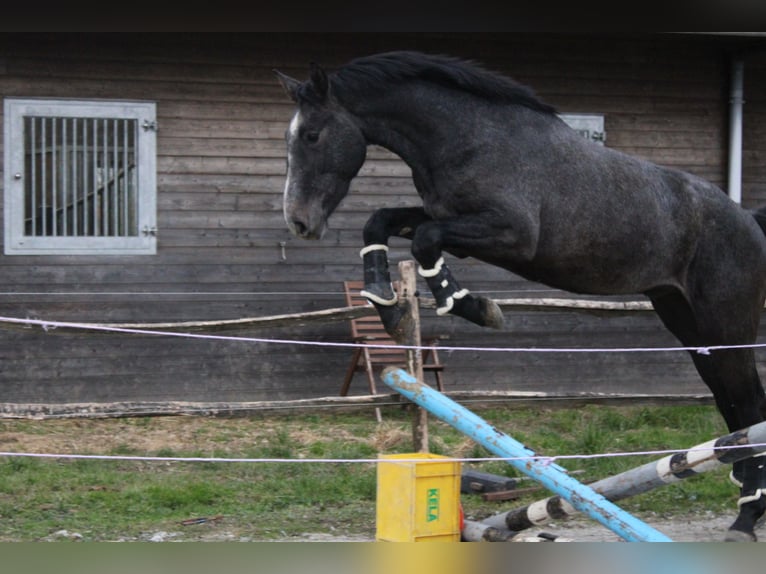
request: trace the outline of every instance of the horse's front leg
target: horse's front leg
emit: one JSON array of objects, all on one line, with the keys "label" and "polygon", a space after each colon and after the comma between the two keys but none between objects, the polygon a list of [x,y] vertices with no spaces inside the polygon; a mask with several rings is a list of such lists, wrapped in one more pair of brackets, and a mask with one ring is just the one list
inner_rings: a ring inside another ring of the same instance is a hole
[{"label": "horse's front leg", "polygon": [[386,208],[378,210],[372,215],[366,224],[363,232],[364,246],[360,253],[363,260],[364,276],[364,288],[360,293],[373,303],[388,333],[397,341],[405,339],[404,334],[411,326],[401,324],[408,311],[397,304],[397,295],[392,286],[388,260],[388,239],[393,236],[412,239],[415,230],[423,223],[430,220],[422,208],[412,208]]},{"label": "horse's front leg", "polygon": [[470,219],[463,220],[458,219],[447,221],[431,221],[418,227],[412,240],[412,253],[420,265],[418,272],[426,281],[436,300],[438,315],[453,314],[464,318],[481,326],[499,329],[503,327],[504,319],[502,311],[494,301],[485,297],[472,295],[467,289],[461,288],[446,264],[443,255],[443,250],[451,248],[469,253],[475,250],[479,252],[493,247],[485,225],[473,223]]},{"label": "horse's front leg", "polygon": [[364,289],[361,294],[377,305],[385,307],[394,306],[397,302],[397,296],[392,287],[387,255],[389,238],[393,236],[412,239],[415,229],[429,219],[422,208],[386,208],[377,210],[370,218],[363,229],[364,248],[359,252],[363,260],[364,274]]},{"label": "horse's front leg", "polygon": [[488,228],[486,221],[473,219],[469,216],[450,220],[433,221],[422,208],[389,208],[376,211],[364,227],[364,247],[361,252],[364,265],[364,289],[361,293],[374,304],[389,334],[397,339],[397,330],[401,331],[400,322],[405,312],[397,303],[397,297],[391,284],[387,255],[389,237],[396,236],[412,240],[412,253],[420,265],[419,274],[425,279],[437,302],[437,314],[443,315],[448,313],[462,317],[482,326],[500,329],[503,325],[503,313],[495,302],[488,298],[473,295],[459,285],[444,262],[442,251],[451,249],[469,254],[487,252],[498,248],[502,241],[498,239],[499,234]]}]

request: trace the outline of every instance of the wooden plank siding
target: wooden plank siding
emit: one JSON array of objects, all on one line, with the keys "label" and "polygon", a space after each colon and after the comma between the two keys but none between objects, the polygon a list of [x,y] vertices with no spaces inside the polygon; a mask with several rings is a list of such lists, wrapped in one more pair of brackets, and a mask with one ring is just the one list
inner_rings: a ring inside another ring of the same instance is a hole
[{"label": "wooden plank siding", "polygon": [[745,57],[744,87],[745,93],[743,139],[743,204],[749,207],[753,207],[766,204],[766,58],[762,57]]},{"label": "wooden plank siding", "polygon": [[[391,49],[416,49],[476,59],[529,85],[562,112],[604,114],[608,146],[692,172],[723,186],[726,181],[728,53],[736,39],[663,35],[446,34],[119,34],[4,34],[0,35],[0,91],[4,96],[31,97],[135,99],[156,101],[158,120],[158,250],[155,256],[0,256],[0,316],[95,322],[148,322],[227,319],[313,310],[343,305],[342,280],[360,278],[361,228],[374,207],[418,205],[408,167],[388,151],[373,147],[351,193],[330,221],[331,229],[321,242],[302,242],[288,234],[280,211],[285,172],[284,132],[294,109],[273,76],[274,67],[303,78],[312,59],[332,68],[358,56]],[[199,401],[246,401],[307,398],[337,394],[352,351],[289,345],[89,334],[80,336],[18,330],[0,330],[0,402]],[[697,393],[705,391],[685,354],[543,354],[441,352],[448,389]],[[448,345],[506,347],[665,347],[677,344],[652,314],[612,317],[557,312],[508,314],[506,332],[488,331],[423,309],[425,332],[449,336]],[[746,52],[746,82],[744,203],[766,203],[766,59],[761,52]],[[449,260],[463,286],[499,297],[547,293],[549,289],[472,260]],[[344,322],[325,325],[231,334],[319,341],[349,341],[349,328]],[[393,263],[409,257],[407,242],[394,240],[390,256]],[[364,392],[361,377],[351,392]]]}]

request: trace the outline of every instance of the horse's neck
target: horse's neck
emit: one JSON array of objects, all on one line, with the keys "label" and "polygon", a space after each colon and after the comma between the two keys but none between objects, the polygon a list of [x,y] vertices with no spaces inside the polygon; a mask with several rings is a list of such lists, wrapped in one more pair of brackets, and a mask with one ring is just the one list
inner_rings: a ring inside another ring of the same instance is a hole
[{"label": "horse's neck", "polygon": [[[450,106],[443,95],[438,105],[430,94],[413,90],[401,89],[383,94],[368,101],[352,110],[358,117],[368,143],[381,146],[398,155],[414,170],[426,164],[429,158],[450,140],[449,133],[460,133],[459,123],[462,119],[449,111]],[[449,144],[454,147],[455,142]]]}]

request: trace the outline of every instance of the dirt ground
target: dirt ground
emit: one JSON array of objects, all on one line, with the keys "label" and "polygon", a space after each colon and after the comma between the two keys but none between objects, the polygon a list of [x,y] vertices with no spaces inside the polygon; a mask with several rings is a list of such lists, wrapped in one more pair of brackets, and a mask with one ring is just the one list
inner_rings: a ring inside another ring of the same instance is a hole
[{"label": "dirt ground", "polygon": [[[727,529],[734,520],[734,516],[723,516],[711,514],[701,514],[697,515],[672,517],[672,519],[653,519],[649,517],[640,517],[643,521],[676,542],[722,542]],[[623,541],[614,533],[594,520],[582,517],[574,517],[567,521],[559,521],[543,526],[536,530],[531,530],[522,536],[526,539],[534,538],[541,531],[559,536],[558,541],[591,542],[619,542]],[[761,539],[766,539],[766,530],[761,529],[759,533]]]},{"label": "dirt ground", "polygon": [[[721,542],[727,529],[734,517],[709,514],[701,514],[689,516],[681,516],[670,519],[656,519],[641,517],[644,521],[676,542]],[[556,542],[623,542],[616,534],[600,524],[585,517],[574,517],[565,521],[559,521],[519,534],[513,542],[549,542],[548,537],[539,534],[554,535]],[[193,531],[159,531],[147,534],[140,540],[157,542],[178,541],[233,541],[248,542],[253,540],[236,532],[221,528],[204,528]],[[343,533],[333,534],[308,532],[295,536],[288,537],[276,541],[289,542],[373,542],[375,538],[367,536],[356,536]],[[762,541],[766,541],[766,529],[762,528],[758,533]],[[59,537],[68,537],[63,533],[59,533]]]},{"label": "dirt ground", "polygon": [[[699,514],[690,516],[680,516],[669,519],[654,519],[642,517],[644,521],[676,542],[721,542],[727,529],[734,517],[709,514]],[[574,517],[565,521],[558,521],[520,534],[514,542],[544,542],[549,540],[545,537],[539,537],[541,533],[554,535],[557,542],[624,542],[610,530],[598,523],[585,517]],[[156,532],[145,539],[151,541],[182,541],[186,540],[205,541],[250,541],[226,529],[212,529],[207,532],[197,531],[191,539],[188,532]],[[307,532],[297,536],[288,537],[280,540],[286,542],[371,542],[375,539],[371,537]],[[761,541],[766,541],[766,528],[761,527],[758,533]]]}]

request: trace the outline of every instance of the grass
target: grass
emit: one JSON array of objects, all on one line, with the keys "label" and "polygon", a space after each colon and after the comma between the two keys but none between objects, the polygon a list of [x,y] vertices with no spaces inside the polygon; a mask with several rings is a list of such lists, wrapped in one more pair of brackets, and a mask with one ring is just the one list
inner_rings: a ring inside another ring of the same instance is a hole
[{"label": "grass", "polygon": [[[109,461],[0,457],[0,541],[44,541],[62,530],[86,540],[144,540],[161,531],[172,533],[173,540],[274,540],[312,532],[373,538],[375,526],[376,478],[374,463],[258,463]],[[377,426],[371,414],[278,416],[226,419],[196,417],[47,421],[0,421],[0,451],[194,457],[374,459],[380,453],[411,452],[410,415],[398,408],[384,411],[385,423]],[[485,419],[542,455],[592,454],[687,448],[727,432],[714,407],[589,407],[575,410],[515,409],[494,408],[476,411]],[[699,512],[733,512],[738,494],[727,479],[728,469],[722,469],[619,502],[628,512],[675,515]],[[444,423],[432,418],[429,424],[430,452],[464,458],[489,458],[488,452]],[[560,463],[584,482],[598,480],[655,459],[660,456],[571,459]],[[477,495],[461,495],[466,516],[476,519],[522,505],[547,495],[541,492],[516,502],[485,502]],[[522,476],[508,464],[491,460],[466,466],[510,477]],[[184,520],[204,518],[199,524],[184,525]]]}]

